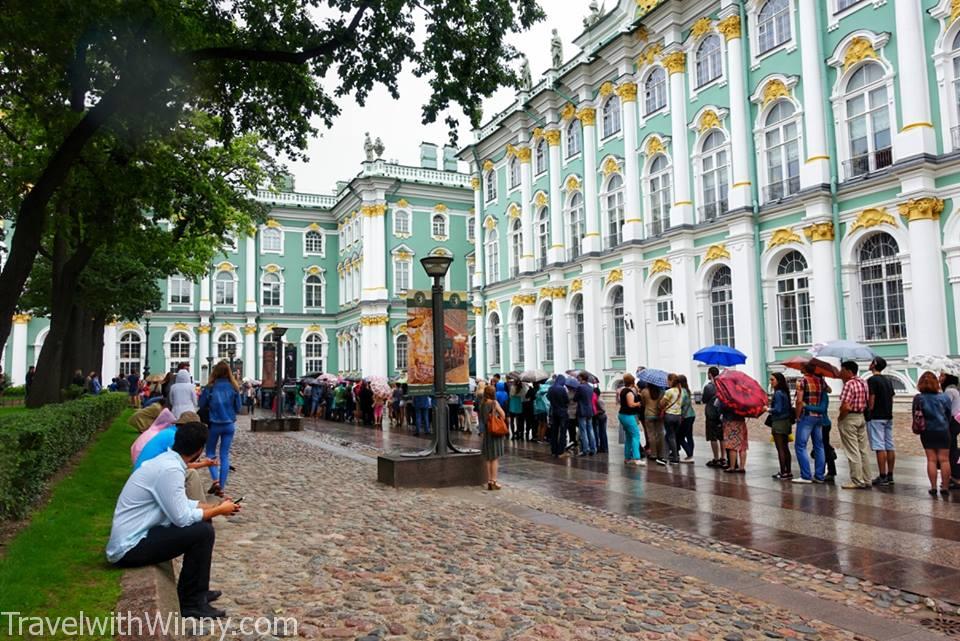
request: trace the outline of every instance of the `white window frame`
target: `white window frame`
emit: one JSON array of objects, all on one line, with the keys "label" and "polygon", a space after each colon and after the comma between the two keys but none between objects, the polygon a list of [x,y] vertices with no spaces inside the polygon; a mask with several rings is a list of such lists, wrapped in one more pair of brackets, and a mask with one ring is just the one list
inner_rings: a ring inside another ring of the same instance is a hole
[{"label": "white window frame", "polygon": [[[813,276],[806,257],[799,250],[793,249],[779,256],[772,266],[775,276],[774,292],[775,306],[777,317],[776,332],[777,344],[781,347],[796,347],[808,345],[813,341],[811,292],[810,281]],[[793,319],[796,325],[797,342],[789,343],[784,340],[784,319],[782,311],[781,299],[791,297],[795,299],[794,309],[795,315]],[[780,268],[789,257],[795,253],[802,259],[804,270],[781,273]],[[806,286],[802,287],[796,282],[793,288],[785,292],[781,292],[781,282],[796,281],[804,278]],[[805,293],[806,300],[806,315],[805,319],[809,327],[809,335],[805,337],[805,331],[803,327],[804,316],[802,311],[804,303],[800,296]],[[810,339],[805,342],[804,338]]]},{"label": "white window frame", "polygon": [[515,156],[509,158],[507,164],[508,186],[508,192],[512,192],[520,189],[522,181],[522,169],[520,160]]},{"label": "white window frame", "polygon": [[[673,288],[672,277],[666,276],[656,283],[654,291],[655,293],[655,304],[656,322],[658,325],[675,324],[674,302],[673,298],[674,294]],[[665,285],[670,287],[668,292],[664,290]]]},{"label": "white window frame", "polygon": [[[727,71],[726,64],[726,49],[724,37],[712,29],[693,42],[688,55],[689,59],[693,60],[693,70],[690,74],[690,90],[691,98],[715,85],[721,85],[725,83]],[[719,43],[717,56],[719,61],[719,74],[705,81],[701,85],[699,75],[701,59],[701,51],[706,42],[712,38]]]},{"label": "white window frame", "polygon": [[[395,237],[405,238],[412,235],[412,210],[409,208],[398,208],[394,210],[393,217],[393,233]],[[405,221],[405,229],[401,227],[401,221]]]},{"label": "white window frame", "polygon": [[604,141],[622,134],[623,127],[622,120],[621,102],[620,97],[614,94],[608,97],[601,107],[601,140]]},{"label": "white window frame", "polygon": [[[672,167],[672,160],[666,153],[660,152],[648,159],[645,168],[645,177],[644,182],[649,215],[647,217],[647,236],[657,235],[670,228],[670,210],[672,206],[673,192]],[[654,171],[654,166],[661,157],[666,165],[661,169]],[[652,233],[652,228],[658,220],[660,224],[657,234]],[[657,219],[654,214],[657,209],[661,209],[661,216]]]},{"label": "white window frame", "polygon": [[500,280],[500,259],[499,234],[495,228],[487,231],[484,243],[485,263],[484,262],[486,283],[488,285],[494,284]]},{"label": "white window frame", "polygon": [[[283,228],[266,226],[261,229],[261,240],[260,244],[261,254],[270,254],[283,255],[284,235]],[[275,249],[269,248],[267,246],[267,236],[273,237],[275,234],[279,241],[279,248]]]},{"label": "white window frame", "polygon": [[466,239],[471,245],[475,243],[476,239],[476,220],[475,216],[471,215],[467,218],[466,225]]},{"label": "white window frame", "polygon": [[[139,331],[133,330],[128,330],[120,333],[117,342],[117,367],[118,375],[128,375],[134,371],[142,375],[143,369],[145,340],[143,335]],[[133,345],[136,344],[136,354],[134,355]],[[124,340],[129,337],[132,340]]]},{"label": "white window frame", "polygon": [[583,133],[578,119],[572,119],[564,128],[564,141],[565,163],[578,157],[583,153]]},{"label": "white window frame", "polygon": [[[707,297],[709,309],[708,315],[710,326],[711,340],[713,344],[720,344],[735,348],[736,344],[734,299],[733,298],[732,271],[729,265],[721,264],[711,271],[707,285]],[[729,340],[725,343],[719,340],[719,334],[722,330],[717,324],[718,311],[721,306],[723,309],[722,313],[727,321]],[[729,283],[717,286],[717,280],[720,275],[726,273],[729,277]],[[719,294],[723,294],[723,299],[718,301]]]},{"label": "white window frame", "polygon": [[[576,259],[583,254],[584,236],[586,232],[585,201],[583,195],[580,191],[573,191],[568,197],[568,201],[564,213],[565,228],[568,233],[567,251],[569,252],[567,258],[570,260]],[[576,198],[579,198],[579,203],[575,204]]]},{"label": "white window frame", "polygon": [[[410,259],[394,256],[393,264],[394,275],[393,273],[394,290],[395,296],[402,297],[412,288],[412,260]],[[401,275],[404,275],[406,283],[401,283]],[[404,284],[408,285],[405,287],[401,286]]]},{"label": "white window frame", "polygon": [[[305,311],[318,311],[324,314],[326,298],[326,287],[325,278],[322,272],[318,273],[306,273],[303,282],[303,306]],[[319,304],[311,305],[308,304],[308,292],[311,287],[319,287]],[[316,283],[310,283],[310,278],[315,278],[320,282]]]},{"label": "white window frame", "polygon": [[[901,257],[900,244],[893,235],[885,232],[880,232],[866,235],[857,242],[855,255],[857,283],[861,310],[860,318],[864,342],[903,342],[908,340],[909,330],[907,319],[907,305],[904,284],[904,262]],[[864,297],[864,287],[866,282],[875,285],[882,285],[883,295],[878,297],[882,302],[882,309],[885,320],[882,328],[887,335],[879,338],[872,338],[867,335],[868,330]],[[866,263],[861,256],[867,243],[879,241],[885,237],[892,243],[895,251],[894,256],[877,259],[871,259]],[[901,320],[902,334],[894,337],[892,330],[896,326],[891,320],[892,298],[888,289],[897,282],[901,307],[898,309]],[[882,277],[864,281],[863,269],[870,266],[881,267]],[[897,264],[899,272],[895,278],[888,275],[888,267]]]},{"label": "white window frame", "polygon": [[[621,359],[626,357],[626,342],[625,301],[625,292],[623,286],[615,285],[609,293],[610,309],[610,359]],[[619,304],[616,302],[618,292],[620,297]]]},{"label": "white window frame", "polygon": [[[213,279],[213,286],[214,290],[213,303],[214,308],[237,309],[237,304],[239,291],[238,284],[238,277],[236,271],[222,269],[216,272]],[[229,283],[232,302],[218,302],[220,291],[220,283]],[[227,275],[228,279],[220,280],[220,275]]]},{"label": "white window frame", "polygon": [[[278,310],[282,311],[284,299],[284,280],[282,274],[278,271],[274,272],[264,271],[261,275],[259,286],[260,286],[260,302],[261,308],[268,308],[272,310]],[[276,277],[279,290],[279,304],[266,304],[265,287],[267,280],[271,276]]]},{"label": "white window frame", "polygon": [[484,190],[486,203],[491,203],[497,201],[498,197],[497,172],[495,168],[492,168],[484,173]]},{"label": "white window frame", "polygon": [[544,174],[548,171],[549,161],[549,152],[547,140],[543,138],[535,145],[534,162],[534,168],[536,176],[540,176]]},{"label": "white window frame", "polygon": [[[399,374],[407,371],[409,363],[409,336],[405,333],[399,333],[394,340],[394,359],[395,369]],[[403,353],[403,358],[401,364],[401,352]],[[401,342],[404,348],[401,350]]]},{"label": "white window frame", "polygon": [[[792,99],[784,97],[774,101],[762,109],[758,115],[755,131],[755,148],[760,150],[760,168],[758,172],[761,190],[761,199],[763,203],[775,202],[795,195],[802,187],[800,183],[801,168],[804,163],[803,115],[796,102]],[[788,143],[784,142],[784,130],[791,124],[795,126],[797,135],[793,142],[797,148],[797,174],[793,176],[787,175],[779,181],[783,184],[789,181],[795,182],[796,189],[787,194],[789,188],[782,191],[782,195],[776,198],[772,197],[771,190],[773,183],[770,176],[771,162],[771,149],[768,145],[767,134],[775,130],[780,130],[780,142],[776,149],[783,166],[789,172],[786,151]],[[793,114],[773,124],[767,123],[772,111],[782,104],[789,104],[794,110]]]},{"label": "white window frame", "polygon": [[578,294],[572,299],[569,313],[571,332],[571,350],[572,360],[585,360],[586,340],[584,300],[582,295]]},{"label": "white window frame", "polygon": [[754,71],[759,68],[761,61],[781,51],[792,52],[797,49],[797,9],[794,0],[788,0],[790,32],[790,38],[768,50],[760,54],[759,31],[759,13],[762,8],[769,0],[748,0],[746,7],[748,26],[747,30],[750,38],[751,64],[751,70]]},{"label": "white window frame", "polygon": [[[732,152],[730,138],[723,129],[713,128],[702,133],[695,148],[696,152],[693,158],[694,175],[699,204],[698,222],[711,222],[726,213],[729,209],[729,197],[732,190],[731,179],[732,174],[731,159]],[[716,183],[716,197],[708,203],[706,191],[706,178],[707,174],[718,174],[723,180]],[[707,142],[714,134],[723,137],[723,143],[709,150],[704,149]],[[708,159],[712,159],[714,165],[710,170],[706,170],[704,166]],[[707,207],[714,207],[712,218],[708,219]],[[718,164],[721,159],[725,160],[724,164]],[[725,197],[720,197],[725,188]]]},{"label": "white window frame", "polygon": [[827,27],[828,31],[833,31],[839,28],[841,21],[865,7],[870,6],[877,8],[883,4],[888,0],[860,0],[854,4],[842,9],[839,8],[839,0],[829,0],[829,4],[827,8]]},{"label": "white window frame", "polygon": [[498,312],[491,312],[488,317],[487,322],[487,332],[489,337],[488,344],[488,366],[494,371],[502,367],[502,354],[503,326]]},{"label": "white window frame", "polygon": [[511,279],[518,276],[520,272],[521,260],[523,253],[523,235],[522,224],[519,218],[515,218],[510,222],[509,245],[509,257],[508,274]]},{"label": "white window frame", "polygon": [[[181,274],[175,274],[168,277],[167,288],[167,297],[168,305],[172,307],[191,307],[194,301],[193,292],[194,283]],[[178,295],[179,300],[174,302],[174,290],[175,286],[179,290]],[[187,301],[183,300],[184,287],[186,289]]]},{"label": "white window frame", "polygon": [[[625,180],[619,173],[614,173],[608,179],[602,198],[604,221],[603,246],[607,249],[611,249],[622,244],[624,237],[623,230],[625,222],[625,207],[624,203],[625,191]],[[614,188],[610,187],[618,180],[620,185]],[[610,240],[615,236],[615,242]]]},{"label": "white window frame", "polygon": [[[431,229],[431,238],[436,241],[445,241],[449,239],[449,229],[450,223],[449,216],[443,212],[434,211],[431,215],[430,221]],[[441,232],[443,233],[437,233],[437,220],[440,219],[442,227]]]},{"label": "white window frame", "polygon": [[511,320],[509,326],[510,332],[510,350],[511,362],[513,369],[522,370],[526,368],[525,363],[526,355],[524,342],[525,338],[524,315],[524,309],[520,306],[516,306],[511,312]]},{"label": "white window frame", "polygon": [[[166,341],[165,349],[167,362],[167,371],[175,371],[178,364],[182,362],[187,362],[192,364],[192,360],[194,355],[193,339],[189,332],[182,330],[174,330]],[[186,350],[186,356],[180,350],[185,346]],[[174,353],[175,348],[178,350],[176,356]],[[181,337],[186,340],[180,340]]]},{"label": "white window frame", "polygon": [[[541,362],[541,368],[546,369],[544,365],[552,364],[555,359],[556,350],[553,333],[554,325],[554,310],[552,301],[548,300],[542,303],[539,309],[539,322],[541,338],[540,350],[542,355]],[[550,313],[546,313],[548,309]]]},{"label": "white window frame", "polygon": [[[643,75],[640,85],[643,90],[643,108],[642,113],[644,119],[669,111],[670,107],[669,74],[663,66],[659,65],[652,65],[648,71]],[[648,86],[654,73],[662,74],[663,81],[662,86],[663,103],[650,110],[650,107]]]},{"label": "white window frame", "polygon": [[536,221],[536,236],[535,251],[538,269],[542,269],[546,266],[550,247],[550,213],[548,207],[542,207],[538,213]]},{"label": "white window frame", "polygon": [[[303,359],[302,357],[303,371],[304,375],[315,372],[325,372],[325,364],[326,342],[322,333],[316,332],[309,332],[303,337],[302,344]],[[319,349],[319,354],[311,354],[311,349]]]},{"label": "white window frame", "polygon": [[[221,331],[215,338],[213,342],[213,350],[215,361],[229,360],[229,356],[227,352],[231,343],[234,347],[234,362],[238,359],[242,359],[242,341],[236,333],[230,330],[225,331]],[[233,341],[223,341],[228,338]]]},{"label": "white window frame", "polygon": [[[322,230],[310,229],[304,230],[303,239],[304,245],[303,247],[304,255],[309,256],[325,256],[325,249],[326,245],[324,232]],[[313,233],[319,240],[319,249],[311,249],[310,237]]]},{"label": "white window frame", "polygon": [[[869,93],[881,87],[885,88],[887,101],[886,108],[890,133],[890,163],[883,168],[888,167],[896,162],[897,114],[895,100],[895,90],[892,71],[883,61],[868,59],[863,62],[853,66],[838,78],[832,98],[836,128],[837,147],[840,159],[839,168],[841,182],[869,175],[880,169],[869,171],[865,174],[854,174],[846,165],[853,160],[849,130],[850,119],[847,109],[847,101],[858,95],[868,97]],[[878,80],[848,95],[846,87],[855,72],[869,64],[877,64],[884,75]],[[868,152],[867,159],[868,165],[872,165],[870,160],[875,152],[873,137],[876,132],[871,130],[868,136]],[[872,115],[869,120],[872,124]],[[872,114],[876,110],[870,110]]]},{"label": "white window frame", "polygon": [[960,38],[960,21],[949,22],[952,13],[949,1],[931,9],[930,14],[941,21],[941,33],[935,42],[933,56],[935,76],[937,82],[942,126],[940,130],[944,152],[960,151],[960,68],[960,46],[954,48],[954,42]]}]

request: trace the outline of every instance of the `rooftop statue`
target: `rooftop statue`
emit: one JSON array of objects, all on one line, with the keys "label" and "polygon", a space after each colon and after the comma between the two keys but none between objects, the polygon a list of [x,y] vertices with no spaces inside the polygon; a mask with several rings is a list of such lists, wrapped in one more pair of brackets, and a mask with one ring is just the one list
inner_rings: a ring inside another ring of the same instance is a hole
[{"label": "rooftop statue", "polygon": [[528,58],[524,55],[522,55],[521,74],[521,89],[528,92],[532,87],[532,77]]},{"label": "rooftop statue", "polygon": [[365,138],[363,148],[365,153],[366,161],[371,162],[375,160],[375,151],[374,144],[371,139],[369,132],[365,132]]},{"label": "rooftop statue", "polygon": [[602,9],[597,1],[593,0],[589,5],[590,14],[582,20],[585,28],[591,27],[599,21],[602,14]]},{"label": "rooftop statue", "polygon": [[385,147],[380,137],[377,137],[374,144],[374,151],[377,158],[382,158],[383,154],[385,151]]},{"label": "rooftop statue", "polygon": [[551,48],[552,68],[559,69],[563,63],[563,59],[562,42],[556,28],[552,29]]}]

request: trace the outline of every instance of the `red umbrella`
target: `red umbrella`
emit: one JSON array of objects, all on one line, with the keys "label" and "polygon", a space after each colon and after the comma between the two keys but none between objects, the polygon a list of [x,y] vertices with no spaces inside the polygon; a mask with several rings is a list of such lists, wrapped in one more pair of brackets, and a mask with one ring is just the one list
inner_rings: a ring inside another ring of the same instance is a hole
[{"label": "red umbrella", "polygon": [[769,399],[767,394],[759,383],[744,373],[732,370],[728,370],[715,379],[717,397],[721,403],[738,415],[748,417],[759,417],[767,410]]},{"label": "red umbrella", "polygon": [[802,372],[808,363],[814,364],[815,370],[815,374],[822,377],[831,378],[840,378],[839,371],[831,364],[820,359],[801,356],[796,356],[781,362],[785,367],[798,370]]}]

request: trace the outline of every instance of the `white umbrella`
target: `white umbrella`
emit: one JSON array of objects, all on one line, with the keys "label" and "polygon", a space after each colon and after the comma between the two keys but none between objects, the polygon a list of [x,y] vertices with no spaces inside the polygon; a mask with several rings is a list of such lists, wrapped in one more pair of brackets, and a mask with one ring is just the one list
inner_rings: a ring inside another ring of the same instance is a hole
[{"label": "white umbrella", "polygon": [[909,358],[910,363],[917,365],[920,369],[960,376],[960,363],[946,356],[928,355],[916,355]]},{"label": "white umbrella", "polygon": [[873,359],[876,355],[873,350],[866,346],[853,341],[843,340],[837,340],[822,344],[817,344],[809,352],[820,358],[827,357],[833,357],[841,360],[868,361]]}]

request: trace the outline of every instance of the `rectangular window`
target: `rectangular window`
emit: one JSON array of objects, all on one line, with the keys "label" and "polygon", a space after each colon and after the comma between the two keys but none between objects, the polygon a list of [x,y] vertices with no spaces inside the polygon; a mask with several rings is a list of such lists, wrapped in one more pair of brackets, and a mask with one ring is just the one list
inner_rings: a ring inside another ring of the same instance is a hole
[{"label": "rectangular window", "polygon": [[407,260],[396,260],[394,264],[395,282],[395,292],[399,294],[405,292],[410,289],[411,262]]},{"label": "rectangular window", "polygon": [[862,0],[837,0],[837,12],[845,11],[846,9],[862,2]]},{"label": "rectangular window", "polygon": [[235,284],[232,277],[222,279],[218,277],[215,282],[215,305],[226,306],[231,306],[235,304]]},{"label": "rectangular window", "polygon": [[170,304],[175,305],[187,305],[191,303],[192,283],[182,276],[177,275],[170,277],[169,281],[170,297]]}]

